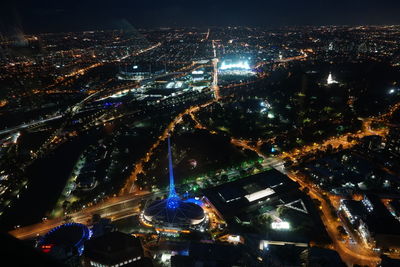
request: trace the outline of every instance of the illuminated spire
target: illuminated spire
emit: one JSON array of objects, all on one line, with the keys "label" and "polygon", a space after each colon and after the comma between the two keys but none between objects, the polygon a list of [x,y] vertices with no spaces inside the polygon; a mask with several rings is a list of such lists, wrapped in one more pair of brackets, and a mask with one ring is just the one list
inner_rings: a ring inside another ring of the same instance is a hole
[{"label": "illuminated spire", "polygon": [[173,170],[172,155],[170,142],[170,138],[168,136],[168,151],[169,171],[169,177],[170,183],[169,194],[167,202],[167,207],[170,209],[174,209],[178,208],[179,202],[179,198],[176,193],[175,189],[174,178]]},{"label": "illuminated spire", "polygon": [[170,185],[169,194],[169,198],[178,196],[176,194],[174,180],[173,168],[172,157],[171,147],[170,143],[170,139],[168,136],[168,156],[169,166],[168,164],[169,170],[169,179]]},{"label": "illuminated spire", "polygon": [[329,73],[327,80],[327,84],[330,85],[330,84],[339,83],[337,81],[333,79],[333,77],[331,73]]},{"label": "illuminated spire", "polygon": [[327,79],[327,84],[332,84],[333,82],[332,74],[330,72]]}]

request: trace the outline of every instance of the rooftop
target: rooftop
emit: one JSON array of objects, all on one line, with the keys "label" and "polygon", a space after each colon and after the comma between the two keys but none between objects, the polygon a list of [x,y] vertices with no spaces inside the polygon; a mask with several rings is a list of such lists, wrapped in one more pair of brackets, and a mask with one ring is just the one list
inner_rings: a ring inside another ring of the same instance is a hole
[{"label": "rooftop", "polygon": [[85,242],[85,246],[84,257],[91,259],[96,260],[104,264],[111,264],[118,263],[124,260],[132,258],[139,257],[143,256],[143,250],[139,239],[127,234],[119,232],[110,232],[99,237],[93,238]]},{"label": "rooftop", "polygon": [[204,193],[207,198],[224,217],[230,217],[241,212],[246,208],[253,204],[256,204],[260,201],[270,200],[270,204],[273,204],[274,200],[278,197],[280,198],[289,193],[294,192],[298,189],[298,185],[289,178],[276,170],[270,170],[265,172],[264,172],[235,181],[204,190]]}]

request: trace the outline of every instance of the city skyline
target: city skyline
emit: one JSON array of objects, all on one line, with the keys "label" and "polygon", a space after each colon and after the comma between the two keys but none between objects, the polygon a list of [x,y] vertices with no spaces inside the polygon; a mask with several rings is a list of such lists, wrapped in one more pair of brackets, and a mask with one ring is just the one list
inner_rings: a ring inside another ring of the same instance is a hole
[{"label": "city skyline", "polygon": [[271,27],[313,25],[395,25],[400,24],[397,12],[400,8],[398,1],[385,0],[378,3],[372,0],[364,1],[319,1],[315,0],[303,2],[291,0],[274,2],[256,1],[245,2],[239,1],[161,1],[157,0],[148,2],[112,1],[87,1],[83,2],[73,1],[24,1],[20,0],[2,4],[0,26],[0,31],[4,34],[12,34],[16,31],[29,33],[109,29],[124,29],[146,27],[171,27],[194,26],[198,27],[219,26],[254,26]]}]

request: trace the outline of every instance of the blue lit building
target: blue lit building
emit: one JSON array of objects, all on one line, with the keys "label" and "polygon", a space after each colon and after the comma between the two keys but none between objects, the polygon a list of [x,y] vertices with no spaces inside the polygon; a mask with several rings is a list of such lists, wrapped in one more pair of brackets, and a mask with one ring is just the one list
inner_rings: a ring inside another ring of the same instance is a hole
[{"label": "blue lit building", "polygon": [[84,242],[90,238],[92,234],[91,230],[86,226],[82,224],[76,223],[67,223],[56,227],[51,230],[40,239],[39,244],[40,248],[45,252],[50,252],[55,247],[61,247],[67,250],[75,250],[80,255],[82,254],[84,247]]},{"label": "blue lit building", "polygon": [[171,147],[169,137],[168,139],[168,149],[169,171],[169,179],[170,185],[168,198],[160,200],[156,200],[146,207],[141,217],[143,223],[157,228],[166,229],[164,228],[179,230],[189,229],[201,225],[206,222],[206,217],[202,207],[191,201],[183,201],[177,194],[175,190],[174,178],[172,162]]},{"label": "blue lit building", "polygon": [[54,228],[47,233],[39,240],[38,245],[39,249],[43,252],[50,255],[50,256],[58,261],[63,263],[69,266],[79,266],[79,256],[82,255],[84,248],[84,243],[91,238],[92,233],[90,229],[83,224],[75,223],[67,223]]}]

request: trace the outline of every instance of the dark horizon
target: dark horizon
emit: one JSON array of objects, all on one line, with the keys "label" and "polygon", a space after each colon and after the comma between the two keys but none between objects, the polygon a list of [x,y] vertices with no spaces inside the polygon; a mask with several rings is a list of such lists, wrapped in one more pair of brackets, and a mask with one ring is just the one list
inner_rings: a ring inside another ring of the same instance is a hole
[{"label": "dark horizon", "polygon": [[0,25],[0,32],[4,34],[13,34],[17,32],[31,33],[44,32],[60,32],[108,29],[142,28],[157,27],[196,27],[219,26],[250,26],[271,27],[294,26],[345,25],[400,25],[398,14],[400,3],[396,1],[381,1],[377,3],[371,0],[363,1],[337,1],[329,0],[324,2],[313,0],[305,2],[291,0],[269,3],[262,1],[234,1],[222,0],[217,2],[208,0],[202,1],[164,1],[156,0],[138,3],[122,0],[118,0],[110,2],[102,0],[96,1],[89,0],[84,2],[60,0],[56,2],[45,0],[40,0],[33,3],[29,1],[19,0],[10,3],[1,4]]}]

